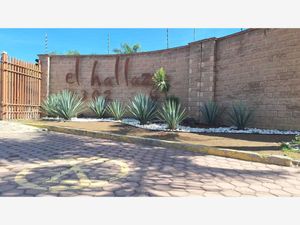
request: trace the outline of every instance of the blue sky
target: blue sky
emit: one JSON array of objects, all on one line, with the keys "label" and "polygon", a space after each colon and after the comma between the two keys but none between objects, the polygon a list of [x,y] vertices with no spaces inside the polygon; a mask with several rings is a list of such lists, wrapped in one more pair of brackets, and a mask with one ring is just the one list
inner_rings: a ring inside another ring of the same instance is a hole
[{"label": "blue sky", "polygon": [[[78,29],[25,29],[0,29],[0,51],[6,51],[9,55],[23,60],[32,61],[37,58],[37,54],[41,54],[45,53],[45,35],[47,32],[48,38],[48,52],[55,51],[61,53],[63,53],[69,50],[77,50],[82,54],[107,54],[107,35],[110,34],[110,53],[115,48],[119,47],[121,43],[127,43],[132,44],[139,43],[141,46],[143,51],[157,50],[166,48],[166,29],[158,28],[160,29],[144,29],[132,28],[128,29],[124,28],[120,29],[84,29],[86,28]],[[194,29],[182,28],[184,29],[173,29],[169,29],[169,48],[185,45],[194,40]],[[240,28],[230,28],[226,29],[222,28],[221,29],[214,28],[210,29],[196,29],[195,36],[195,40],[199,40],[211,37],[220,37],[240,31]]]}]

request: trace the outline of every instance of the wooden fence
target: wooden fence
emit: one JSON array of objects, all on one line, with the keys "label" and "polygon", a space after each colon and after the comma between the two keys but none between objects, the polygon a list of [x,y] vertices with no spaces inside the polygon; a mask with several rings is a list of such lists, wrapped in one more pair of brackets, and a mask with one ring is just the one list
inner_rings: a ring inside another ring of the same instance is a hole
[{"label": "wooden fence", "polygon": [[2,53],[1,57],[0,70],[0,119],[8,120],[13,119],[34,119],[39,118],[40,114],[41,94],[41,66],[37,64],[25,62],[14,58],[9,57],[6,53]]}]

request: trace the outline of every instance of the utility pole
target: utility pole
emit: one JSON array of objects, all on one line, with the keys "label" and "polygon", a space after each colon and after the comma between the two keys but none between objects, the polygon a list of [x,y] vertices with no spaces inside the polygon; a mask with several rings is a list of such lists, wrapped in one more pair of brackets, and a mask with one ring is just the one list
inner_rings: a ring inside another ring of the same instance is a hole
[{"label": "utility pole", "polygon": [[169,31],[167,27],[166,34],[166,38],[167,46],[167,50],[169,47]]},{"label": "utility pole", "polygon": [[48,54],[48,36],[46,32],[45,37],[45,53]]},{"label": "utility pole", "polygon": [[107,49],[109,55],[110,53],[110,33],[108,33],[107,40]]},{"label": "utility pole", "polygon": [[193,41],[195,41],[196,37],[196,29],[194,27],[193,32]]}]

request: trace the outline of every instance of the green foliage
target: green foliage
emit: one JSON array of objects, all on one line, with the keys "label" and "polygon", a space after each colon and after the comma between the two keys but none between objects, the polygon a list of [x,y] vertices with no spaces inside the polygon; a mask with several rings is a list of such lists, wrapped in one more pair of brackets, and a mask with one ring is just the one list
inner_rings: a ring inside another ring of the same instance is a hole
[{"label": "green foliage", "polygon": [[123,107],[122,103],[116,100],[112,102],[108,105],[107,110],[110,115],[116,120],[121,120],[124,115],[126,111],[124,105]]},{"label": "green foliage", "polygon": [[47,54],[51,55],[57,55],[61,54],[57,51],[52,51]]},{"label": "green foliage", "polygon": [[237,127],[237,129],[242,130],[252,122],[253,116],[253,110],[249,110],[243,103],[237,103],[232,106],[232,110],[228,113],[230,121],[233,125]]},{"label": "green foliage", "polygon": [[180,99],[176,96],[172,95],[167,97],[166,96],[166,101],[173,101],[177,104],[181,103],[180,102]]},{"label": "green foliage", "polygon": [[73,117],[75,117],[84,110],[84,105],[82,99],[75,93],[71,92],[67,90],[63,90],[63,91],[57,94],[57,104],[55,110],[57,116],[66,120],[68,120],[72,118]]},{"label": "green foliage", "polygon": [[66,53],[66,55],[80,55],[80,52],[76,50],[68,50]]},{"label": "green foliage", "polygon": [[211,125],[216,125],[218,121],[224,110],[224,109],[219,107],[217,103],[212,101],[210,101],[204,104],[204,105],[200,107],[200,111],[202,115],[203,119],[204,120],[206,124]]},{"label": "green foliage", "polygon": [[154,119],[156,115],[156,108],[157,108],[155,103],[150,97],[143,94],[140,94],[136,95],[131,103],[128,107],[129,108],[129,112],[138,120],[139,120],[142,125]]},{"label": "green foliage", "polygon": [[283,142],[281,145],[281,149],[284,151],[299,152],[300,152],[300,135],[297,135],[294,140],[293,140],[290,142]]},{"label": "green foliage", "polygon": [[51,55],[65,55],[63,54],[68,55],[80,55],[80,52],[76,50],[70,50],[66,51],[65,53],[63,53],[56,51],[52,51],[47,54]]},{"label": "green foliage", "polygon": [[42,102],[41,107],[42,112],[46,114],[49,117],[57,117],[56,111],[57,105],[57,100],[58,98],[56,94],[52,94]]},{"label": "green foliage", "polygon": [[153,76],[152,79],[154,83],[154,87],[159,91],[165,94],[166,98],[167,96],[167,92],[169,91],[170,87],[169,81],[168,80],[167,75],[163,67],[162,67],[156,71]]},{"label": "green foliage", "polygon": [[90,101],[88,105],[91,110],[96,114],[98,118],[102,118],[105,112],[106,108],[106,101],[104,97],[100,96]]},{"label": "green foliage", "polygon": [[140,44],[135,44],[132,46],[128,45],[130,44],[125,43],[123,44],[121,44],[121,48],[119,49],[114,49],[113,51],[118,54],[130,54],[138,52],[142,49],[141,48]]},{"label": "green foliage", "polygon": [[186,117],[185,109],[182,110],[181,108],[181,104],[176,103],[176,101],[165,101],[160,111],[159,112],[159,118],[168,124],[168,129],[175,130],[177,127]]},{"label": "green foliage", "polygon": [[43,103],[42,105],[42,109],[48,116],[59,117],[64,119],[67,120],[72,119],[70,118],[75,117],[84,110],[84,105],[82,99],[75,93],[71,92],[67,90],[63,90],[62,92],[55,94],[50,95]]}]

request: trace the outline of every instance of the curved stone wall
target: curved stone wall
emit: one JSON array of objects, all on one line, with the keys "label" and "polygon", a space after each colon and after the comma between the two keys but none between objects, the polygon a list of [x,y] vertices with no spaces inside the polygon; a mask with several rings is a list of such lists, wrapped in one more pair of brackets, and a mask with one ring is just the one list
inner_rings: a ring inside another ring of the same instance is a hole
[{"label": "curved stone wall", "polygon": [[228,107],[234,102],[243,101],[252,108],[255,108],[255,122],[253,126],[258,127],[286,129],[300,129],[300,77],[299,73],[300,43],[300,29],[250,29],[245,31],[219,39],[214,38],[193,42],[186,46],[170,49],[126,55],[83,55],[77,56],[39,55],[42,65],[43,76],[42,89],[44,98],[49,93],[54,93],[64,89],[69,89],[75,91],[87,99],[101,94],[111,99],[117,99],[127,103],[136,93],[142,92],[158,98],[159,94],[153,89],[151,82],[151,76],[159,67],[164,67],[169,77],[171,85],[170,93],[179,97],[191,117],[200,118],[199,109],[200,105],[209,100],[214,100]]}]

